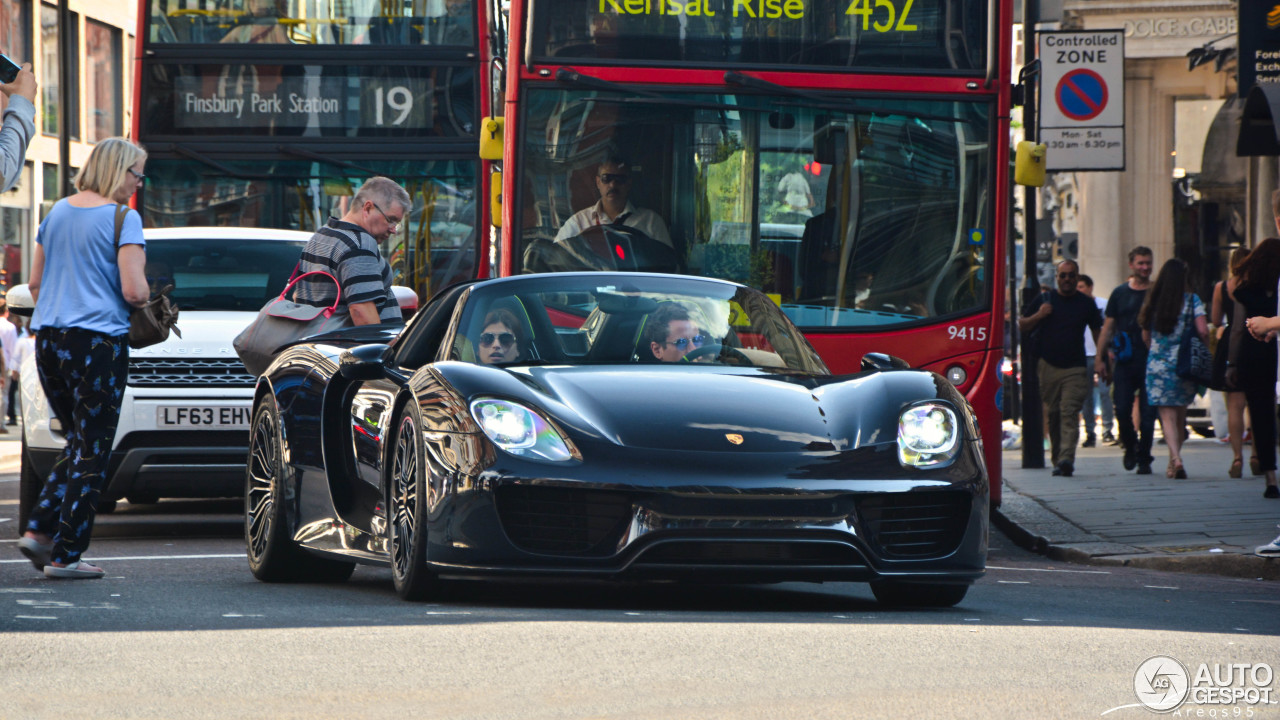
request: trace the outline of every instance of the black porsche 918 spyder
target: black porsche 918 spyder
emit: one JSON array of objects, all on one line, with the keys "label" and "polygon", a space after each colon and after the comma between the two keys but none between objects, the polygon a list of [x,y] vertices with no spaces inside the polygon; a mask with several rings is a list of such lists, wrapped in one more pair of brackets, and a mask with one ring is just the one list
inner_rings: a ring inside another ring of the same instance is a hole
[{"label": "black porsche 918 spyder", "polygon": [[389,565],[400,597],[422,600],[445,578],[519,574],[609,578],[682,578],[736,582],[866,581],[882,604],[954,606],[985,570],[989,489],[976,422],[966,401],[944,378],[884,355],[867,354],[860,373],[833,377],[800,332],[768,296],[735,283],[671,275],[586,272],[521,276],[471,282],[443,290],[402,329],[368,326],[314,337],[284,350],[257,384],[245,492],[247,552],[253,574],[262,581],[345,580],[356,563]]}]

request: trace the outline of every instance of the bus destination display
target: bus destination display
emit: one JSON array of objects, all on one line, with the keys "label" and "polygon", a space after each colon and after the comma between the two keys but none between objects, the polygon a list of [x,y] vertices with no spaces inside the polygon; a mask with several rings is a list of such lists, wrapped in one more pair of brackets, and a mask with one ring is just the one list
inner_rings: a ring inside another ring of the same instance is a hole
[{"label": "bus destination display", "polygon": [[534,19],[543,31],[534,34],[536,56],[553,58],[597,58],[603,61],[682,61],[776,65],[832,66],[916,70],[965,70],[983,67],[987,30],[986,4],[961,0],[554,0],[535,1]]}]

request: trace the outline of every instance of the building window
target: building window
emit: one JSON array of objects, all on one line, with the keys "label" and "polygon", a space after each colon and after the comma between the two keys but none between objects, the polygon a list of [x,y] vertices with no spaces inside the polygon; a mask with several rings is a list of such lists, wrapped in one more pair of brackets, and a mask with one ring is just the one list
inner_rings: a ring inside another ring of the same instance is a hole
[{"label": "building window", "polygon": [[[42,93],[43,108],[41,124],[43,133],[56,136],[59,131],[59,118],[61,110],[59,106],[60,64],[60,43],[57,7],[42,3],[41,10],[41,40],[42,70],[40,82]],[[77,140],[81,138],[79,118],[79,92],[71,92],[68,112],[70,137]],[[72,12],[67,40],[69,47],[78,48],[78,15]],[[71,88],[79,88],[78,53],[71,53],[73,64],[71,70]]]},{"label": "building window", "polygon": [[108,25],[89,19],[86,24],[86,82],[85,91],[89,113],[87,132],[89,142],[95,142],[122,134],[123,91],[122,86],[121,31]]}]

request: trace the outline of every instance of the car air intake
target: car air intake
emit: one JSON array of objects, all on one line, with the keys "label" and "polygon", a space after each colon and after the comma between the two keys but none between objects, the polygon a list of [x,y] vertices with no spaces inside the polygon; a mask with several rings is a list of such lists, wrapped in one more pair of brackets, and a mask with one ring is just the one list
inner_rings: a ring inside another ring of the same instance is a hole
[{"label": "car air intake", "polygon": [[668,565],[672,564],[710,566],[785,566],[789,567],[822,566],[862,567],[866,565],[861,556],[854,548],[842,543],[803,541],[740,541],[692,540],[661,543],[643,553],[636,561],[637,565]]},{"label": "car air intake", "polygon": [[177,358],[135,357],[130,359],[127,384],[136,387],[238,387],[253,388],[257,379],[248,372],[239,358]]},{"label": "car air intake", "polygon": [[858,498],[856,502],[859,517],[869,542],[887,559],[926,559],[946,556],[956,551],[963,537],[970,513],[972,498],[969,493],[961,491],[929,491],[870,495]]},{"label": "car air intake", "polygon": [[500,521],[508,537],[518,548],[530,552],[555,555],[598,556],[611,554],[630,516],[631,502],[629,495],[617,492],[525,485],[503,485],[496,489],[496,505]]}]

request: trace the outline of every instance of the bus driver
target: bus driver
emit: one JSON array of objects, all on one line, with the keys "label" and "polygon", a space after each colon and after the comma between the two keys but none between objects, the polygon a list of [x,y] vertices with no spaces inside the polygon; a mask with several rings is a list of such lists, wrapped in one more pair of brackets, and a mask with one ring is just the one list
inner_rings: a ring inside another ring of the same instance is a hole
[{"label": "bus driver", "polygon": [[601,198],[597,203],[576,213],[559,230],[554,241],[561,242],[580,235],[590,227],[609,224],[621,224],[634,229],[672,248],[672,242],[665,224],[659,215],[652,210],[635,207],[628,201],[631,181],[630,164],[617,150],[610,150],[598,167],[595,180]]}]

